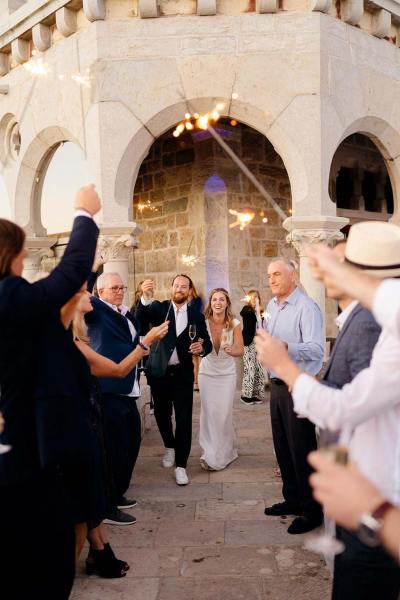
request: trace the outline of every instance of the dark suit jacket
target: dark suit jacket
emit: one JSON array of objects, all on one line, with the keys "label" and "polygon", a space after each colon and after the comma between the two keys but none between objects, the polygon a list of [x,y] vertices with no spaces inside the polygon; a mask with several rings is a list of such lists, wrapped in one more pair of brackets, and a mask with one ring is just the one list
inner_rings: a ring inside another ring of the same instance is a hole
[{"label": "dark suit jacket", "polygon": [[148,306],[144,306],[141,302],[137,305],[136,316],[140,323],[144,327],[161,325],[165,320],[168,311],[168,318],[170,323],[167,335],[158,343],[153,344],[148,364],[153,363],[160,372],[161,376],[166,373],[168,364],[175,347],[176,347],[179,360],[184,374],[189,380],[193,380],[194,376],[192,355],[189,351],[189,347],[192,343],[188,334],[188,328],[189,324],[196,324],[196,336],[195,341],[199,338],[203,339],[204,356],[212,351],[212,344],[206,326],[204,315],[190,305],[187,306],[188,325],[185,329],[178,337],[176,336],[175,315],[172,305],[169,311],[170,301],[166,301],[160,302],[155,300]]},{"label": "dark suit jacket", "polygon": [[379,337],[381,330],[371,313],[359,304],[351,312],[337,338],[332,351],[322,382],[331,387],[341,388],[346,384],[352,381],[357,374],[362,370],[369,367],[373,350]]},{"label": "dark suit jacket", "polygon": [[[1,443],[12,444],[12,450],[8,453],[0,455],[0,486],[23,481],[35,475],[39,468],[36,439],[34,401],[38,355],[37,346],[49,315],[50,311],[58,311],[79,289],[86,280],[90,272],[94,257],[98,234],[98,229],[93,220],[82,216],[75,219],[68,246],[60,263],[47,278],[32,284],[20,277],[9,276],[0,281],[0,385],[1,389],[0,410],[6,419],[5,430],[0,437]],[[49,364],[48,373],[52,369]]]},{"label": "dark suit jacket", "polygon": [[[95,351],[104,356],[118,363],[130,353],[136,346],[139,340],[139,326],[136,320],[129,311],[125,316],[121,315],[101,300],[95,297],[92,297],[93,312],[87,314],[85,318],[89,329],[90,344]],[[100,387],[103,393],[126,395],[131,393],[134,383],[136,375],[136,367],[124,378],[99,378]],[[127,320],[128,318],[135,327],[136,332],[136,336],[133,341]]]}]

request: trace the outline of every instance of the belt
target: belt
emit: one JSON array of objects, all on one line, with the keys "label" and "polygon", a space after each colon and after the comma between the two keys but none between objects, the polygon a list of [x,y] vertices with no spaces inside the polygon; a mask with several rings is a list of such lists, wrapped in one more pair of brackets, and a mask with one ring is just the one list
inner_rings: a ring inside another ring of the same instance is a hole
[{"label": "belt", "polygon": [[270,381],[276,385],[281,386],[286,385],[284,381],[278,378],[270,378]]}]

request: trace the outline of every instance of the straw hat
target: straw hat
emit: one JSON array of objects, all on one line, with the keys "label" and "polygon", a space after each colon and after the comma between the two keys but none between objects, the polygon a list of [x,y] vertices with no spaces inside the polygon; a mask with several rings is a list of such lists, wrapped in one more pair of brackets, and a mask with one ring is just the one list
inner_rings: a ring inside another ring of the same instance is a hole
[{"label": "straw hat", "polygon": [[400,277],[400,227],[390,223],[378,221],[367,221],[355,224],[351,227],[347,241],[345,253],[346,261],[351,264],[361,269],[368,274],[381,278]]}]

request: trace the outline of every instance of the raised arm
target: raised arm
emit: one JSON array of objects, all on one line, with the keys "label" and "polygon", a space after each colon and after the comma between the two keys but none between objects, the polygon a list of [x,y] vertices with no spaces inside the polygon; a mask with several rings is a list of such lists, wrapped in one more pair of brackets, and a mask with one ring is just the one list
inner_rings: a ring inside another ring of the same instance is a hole
[{"label": "raised arm", "polygon": [[48,277],[35,283],[30,286],[30,303],[33,310],[46,311],[50,308],[59,309],[80,289],[90,274],[95,254],[99,230],[92,218],[101,208],[100,200],[93,185],[80,189],[76,196],[75,203],[76,214],[68,245],[60,262]]},{"label": "raised arm", "polygon": [[[76,345],[88,361],[92,374],[98,377],[109,377],[122,378],[126,377],[143,357],[149,353],[139,345],[121,361],[117,363],[109,359],[94,351],[88,344],[81,341],[76,341]],[[151,346],[153,342],[164,337],[168,330],[169,321],[159,326],[152,328],[144,338],[142,342],[144,346]]]}]

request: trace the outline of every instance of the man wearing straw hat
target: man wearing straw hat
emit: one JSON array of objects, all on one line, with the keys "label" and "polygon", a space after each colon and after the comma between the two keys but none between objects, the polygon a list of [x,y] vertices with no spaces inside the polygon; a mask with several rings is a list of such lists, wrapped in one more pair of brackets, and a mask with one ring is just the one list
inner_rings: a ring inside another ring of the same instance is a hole
[{"label": "man wearing straw hat", "polygon": [[[378,322],[384,327],[372,356],[370,367],[362,371],[341,390],[326,387],[302,371],[289,357],[285,346],[262,331],[256,342],[260,362],[277,373],[292,390],[295,410],[299,416],[306,417],[323,429],[341,430],[340,442],[347,444],[351,459],[357,463],[360,470],[392,504],[400,506],[400,337],[392,317],[399,303],[398,296],[391,296],[391,287],[381,284],[371,304]],[[345,543],[345,551],[335,557],[333,600],[374,600],[378,598],[397,600],[400,592],[400,568],[379,545],[378,536],[380,520],[388,506],[381,505],[360,524],[368,531],[369,539],[364,536],[362,542],[356,534],[337,528],[338,537]],[[351,227],[345,253],[346,262],[376,278],[400,278],[400,228],[393,224],[378,222],[362,222]],[[352,275],[354,270],[333,260],[332,250],[309,250],[310,259],[317,277],[357,298],[362,287]],[[326,263],[333,263],[332,275],[326,276],[318,261],[326,255]],[[396,281],[394,293],[398,294]]]}]

